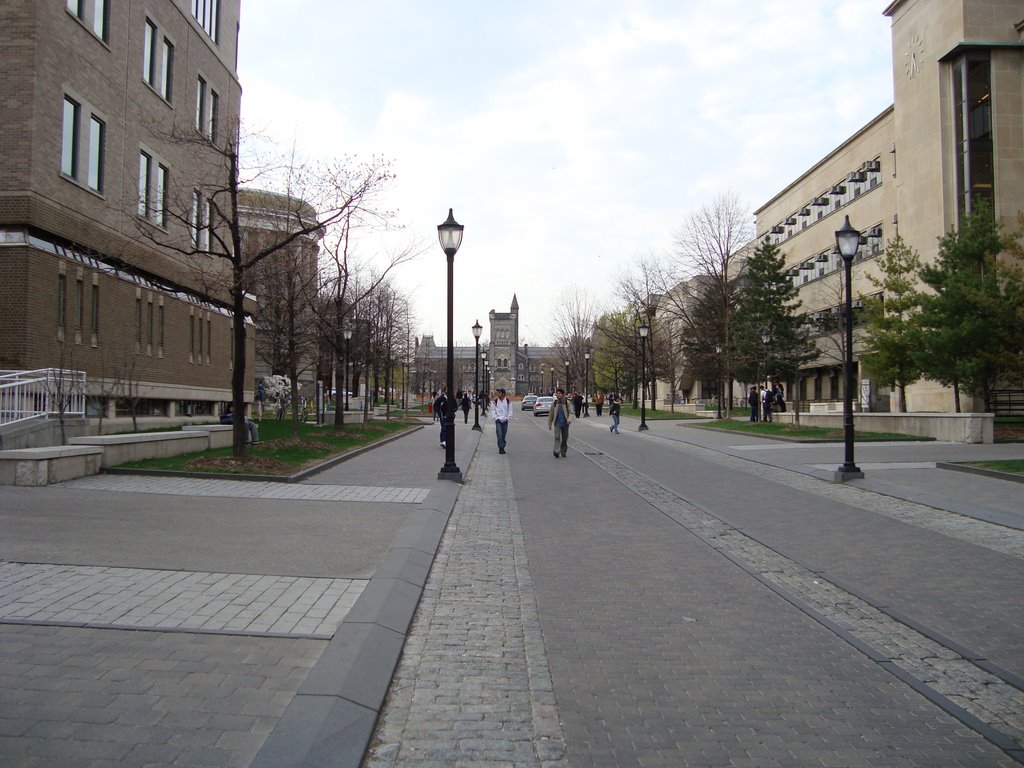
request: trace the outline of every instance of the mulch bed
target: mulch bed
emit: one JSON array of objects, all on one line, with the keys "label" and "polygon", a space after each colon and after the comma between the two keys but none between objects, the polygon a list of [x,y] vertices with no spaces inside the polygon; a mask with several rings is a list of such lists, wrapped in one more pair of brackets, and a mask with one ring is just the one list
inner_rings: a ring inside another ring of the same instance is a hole
[{"label": "mulch bed", "polygon": [[994,424],[994,438],[996,442],[1024,442],[1024,424]]},{"label": "mulch bed", "polygon": [[[292,474],[297,468],[272,458],[258,455],[247,454],[243,457],[228,456],[224,457],[203,457],[192,460],[185,465],[186,469],[192,471],[209,471],[242,474],[275,475],[275,476]],[[299,439],[278,439],[259,443],[259,449],[276,450],[290,448],[296,448],[316,450],[329,450],[333,447],[324,442]]]}]

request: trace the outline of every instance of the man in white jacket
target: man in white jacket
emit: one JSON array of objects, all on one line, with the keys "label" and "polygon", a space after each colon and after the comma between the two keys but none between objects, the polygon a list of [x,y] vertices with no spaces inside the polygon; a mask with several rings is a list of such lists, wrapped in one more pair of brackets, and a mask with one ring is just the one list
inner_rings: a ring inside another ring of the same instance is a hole
[{"label": "man in white jacket", "polygon": [[508,424],[512,414],[512,409],[510,401],[506,398],[506,390],[500,387],[496,390],[497,397],[492,404],[492,418],[494,419],[498,450],[499,454],[505,454],[506,439]]}]

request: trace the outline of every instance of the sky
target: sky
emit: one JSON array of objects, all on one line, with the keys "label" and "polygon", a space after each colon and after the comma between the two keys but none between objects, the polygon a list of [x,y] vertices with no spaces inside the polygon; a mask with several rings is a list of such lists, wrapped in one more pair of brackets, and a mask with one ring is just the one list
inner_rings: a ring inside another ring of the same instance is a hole
[{"label": "sky", "polygon": [[471,325],[479,319],[486,339],[488,311],[507,312],[514,293],[520,306],[520,340],[539,347],[552,343],[557,302],[567,289],[583,290],[599,309],[616,307],[616,280],[640,257],[666,255],[689,216],[724,193],[736,194],[752,212],[893,103],[889,0],[520,0],[514,4],[479,0],[372,0],[242,0],[238,60],[244,125],[311,159],[382,156],[392,162],[396,177],[381,200],[404,229],[389,235],[368,232],[357,245],[361,260],[372,263],[399,248],[412,247],[422,254],[394,272],[394,284],[410,298],[415,314],[414,335],[432,334],[439,345],[447,339],[446,260],[435,229],[451,209],[466,231],[454,263],[454,342],[472,345]]}]

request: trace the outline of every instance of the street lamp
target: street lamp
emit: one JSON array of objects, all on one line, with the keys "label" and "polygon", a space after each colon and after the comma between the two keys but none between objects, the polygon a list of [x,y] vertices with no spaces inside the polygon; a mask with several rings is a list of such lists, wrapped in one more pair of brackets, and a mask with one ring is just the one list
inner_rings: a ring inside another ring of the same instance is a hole
[{"label": "street lamp", "polygon": [[584,397],[584,416],[589,417],[589,399],[590,363],[591,352],[588,347],[584,353],[585,361]]},{"label": "street lamp", "polygon": [[570,363],[569,360],[565,360],[565,389],[568,395],[570,390],[569,381],[569,367]]},{"label": "street lamp", "polygon": [[764,327],[761,332],[761,338],[764,349],[764,355],[765,365],[764,378],[767,388],[769,373],[768,374],[769,358],[769,344],[772,342],[771,327]]},{"label": "street lamp", "polygon": [[480,361],[480,350],[479,341],[482,331],[482,327],[477,320],[472,327],[472,331],[475,339],[475,355],[474,388],[474,425],[472,429],[476,431],[482,431],[479,421],[479,394],[480,379],[479,375]]},{"label": "street lamp", "polygon": [[539,390],[543,395],[544,384],[545,364],[541,362],[540,367],[540,383]]},{"label": "street lamp", "polygon": [[350,343],[352,335],[352,329],[349,325],[345,325],[342,330],[342,334],[345,341],[344,382],[343,407],[341,417],[341,423],[344,424],[345,411],[349,410],[349,390],[350,386],[349,377]]},{"label": "street lamp", "polygon": [[453,211],[450,207],[447,219],[437,227],[439,242],[447,257],[447,369],[446,373],[447,393],[445,413],[443,417],[445,421],[445,463],[438,475],[438,479],[445,479],[462,482],[462,473],[455,462],[455,413],[454,392],[454,347],[453,342],[454,332],[453,309],[454,287],[453,277],[454,265],[454,257],[461,244],[464,226],[456,222],[453,216]]},{"label": "street lamp", "polygon": [[722,419],[722,409],[721,404],[723,393],[723,388],[721,366],[721,356],[722,348],[720,344],[717,344],[715,348],[716,356],[718,385],[717,398],[717,419]]},{"label": "street lamp", "polygon": [[853,343],[852,326],[852,262],[859,249],[861,232],[852,227],[847,214],[842,228],[835,232],[836,243],[844,264],[846,290],[845,291],[845,345],[844,366],[845,382],[844,405],[844,436],[845,450],[844,463],[836,471],[834,477],[835,482],[844,482],[851,479],[864,478],[864,473],[856,465],[854,459],[854,436],[853,399],[854,379],[852,347]]},{"label": "street lamp", "polygon": [[640,389],[641,411],[641,422],[637,431],[645,431],[649,429],[646,423],[645,390],[646,380],[646,339],[650,330],[650,326],[643,322],[638,329],[641,341],[642,362],[641,371],[641,384]]}]

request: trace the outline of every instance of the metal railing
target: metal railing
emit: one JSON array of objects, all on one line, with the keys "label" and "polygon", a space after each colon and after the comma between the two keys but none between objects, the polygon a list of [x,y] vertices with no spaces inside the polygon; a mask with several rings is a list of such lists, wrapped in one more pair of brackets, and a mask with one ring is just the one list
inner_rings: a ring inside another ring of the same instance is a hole
[{"label": "metal railing", "polygon": [[994,390],[992,394],[992,404],[993,410],[996,415],[1024,415],[1024,390],[1018,389],[1005,389],[1003,390]]},{"label": "metal railing", "polygon": [[33,420],[58,417],[62,414],[66,416],[84,416],[86,400],[85,390],[86,372],[49,368],[29,371],[0,371],[0,426]]}]

